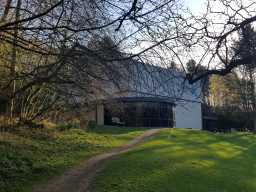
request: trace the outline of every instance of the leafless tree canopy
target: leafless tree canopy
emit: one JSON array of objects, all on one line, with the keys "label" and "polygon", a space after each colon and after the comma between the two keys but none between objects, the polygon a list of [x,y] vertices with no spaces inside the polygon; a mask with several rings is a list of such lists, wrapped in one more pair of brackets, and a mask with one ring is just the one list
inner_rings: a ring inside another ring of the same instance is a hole
[{"label": "leafless tree canopy", "polygon": [[[113,80],[113,74],[119,75],[114,62],[120,62],[125,60],[134,59],[163,67],[171,67],[175,61],[177,68],[185,73],[188,81],[194,83],[207,76],[213,74],[224,75],[230,72],[236,67],[250,63],[256,59],[254,53],[245,58],[238,58],[231,48],[237,37],[237,32],[248,24],[253,24],[256,20],[256,3],[252,0],[206,0],[203,8],[196,13],[190,11],[182,1],[174,0],[82,0],[0,0],[0,46],[1,52],[0,57],[1,73],[1,96],[13,98],[24,92],[37,92],[36,86],[68,94],[90,94],[91,83],[93,79]],[[204,71],[199,73],[191,73],[186,70],[186,62],[191,59],[195,59],[196,67],[204,66]],[[82,92],[71,92],[67,85],[77,86]]]}]

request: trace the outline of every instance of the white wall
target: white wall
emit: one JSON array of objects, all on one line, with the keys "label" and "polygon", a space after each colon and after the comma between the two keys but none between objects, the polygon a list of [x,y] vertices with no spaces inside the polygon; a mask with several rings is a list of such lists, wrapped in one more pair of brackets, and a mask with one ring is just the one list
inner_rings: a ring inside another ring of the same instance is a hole
[{"label": "white wall", "polygon": [[189,128],[198,129],[202,129],[202,118],[201,107],[201,103],[191,102],[186,102],[185,104],[183,103],[177,104],[174,110],[176,125],[175,127],[180,128]]},{"label": "white wall", "polygon": [[96,121],[97,125],[104,125],[104,105],[102,104],[98,104],[97,107],[97,111],[96,109],[97,113],[97,117]]}]

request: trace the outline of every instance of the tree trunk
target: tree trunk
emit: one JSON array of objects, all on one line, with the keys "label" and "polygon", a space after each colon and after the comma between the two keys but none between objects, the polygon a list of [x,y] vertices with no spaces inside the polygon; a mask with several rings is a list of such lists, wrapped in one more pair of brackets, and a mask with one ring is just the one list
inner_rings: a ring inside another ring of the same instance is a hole
[{"label": "tree trunk", "polygon": [[[11,94],[14,94],[16,90],[16,79],[15,81],[16,75],[16,71],[17,53],[17,47],[18,29],[18,24],[16,24],[15,27],[13,37],[13,45],[11,61],[10,74],[10,75],[12,79],[11,90]],[[18,0],[15,12],[15,21],[18,21],[20,17],[21,0]],[[10,118],[12,119],[14,117],[15,107],[15,97],[12,97],[10,107]]]}]

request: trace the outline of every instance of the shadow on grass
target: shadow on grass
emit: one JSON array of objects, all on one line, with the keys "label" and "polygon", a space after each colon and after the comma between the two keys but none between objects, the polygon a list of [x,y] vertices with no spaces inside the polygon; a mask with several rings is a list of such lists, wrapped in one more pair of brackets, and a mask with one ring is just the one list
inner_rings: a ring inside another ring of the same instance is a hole
[{"label": "shadow on grass", "polygon": [[256,157],[256,141],[254,136],[239,133],[227,135],[219,134],[211,134],[203,132],[181,131],[175,130],[162,133],[158,135],[136,149],[125,154],[111,162],[109,162],[107,168],[97,176],[93,185],[94,191],[101,192],[105,191],[112,192],[127,192],[131,191],[142,192],[146,191],[151,192],[155,191],[162,192],[207,192],[241,192],[239,191],[248,192],[256,191],[256,172],[251,170],[256,164],[255,155]]},{"label": "shadow on grass", "polygon": [[95,128],[87,130],[92,133],[103,134],[109,134],[114,135],[125,134],[135,132],[148,130],[153,128],[143,127],[132,127],[116,126],[98,126]]},{"label": "shadow on grass", "polygon": [[142,129],[133,129],[135,128],[126,129],[115,127],[100,127],[90,131],[79,129],[74,129],[59,131],[54,129],[48,130],[28,130],[12,133],[6,133],[0,135],[0,192],[27,192],[31,191],[32,184],[44,182],[51,176],[62,174],[66,170],[71,167],[77,165],[82,161],[102,152],[107,151],[120,146],[126,143],[130,140],[141,134]]}]

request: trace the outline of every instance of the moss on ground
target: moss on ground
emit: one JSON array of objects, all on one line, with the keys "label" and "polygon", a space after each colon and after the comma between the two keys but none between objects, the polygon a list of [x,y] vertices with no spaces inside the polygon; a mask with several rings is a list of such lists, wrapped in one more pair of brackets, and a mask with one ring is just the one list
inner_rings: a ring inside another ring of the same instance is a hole
[{"label": "moss on ground", "polygon": [[0,192],[23,192],[31,191],[32,184],[45,182],[49,177],[63,173],[67,169],[92,156],[122,145],[143,132],[143,129],[112,127],[99,127],[89,131],[78,129],[71,129],[62,131],[53,128],[49,129],[42,129],[36,130],[30,129],[17,131],[10,133],[0,133]]}]

